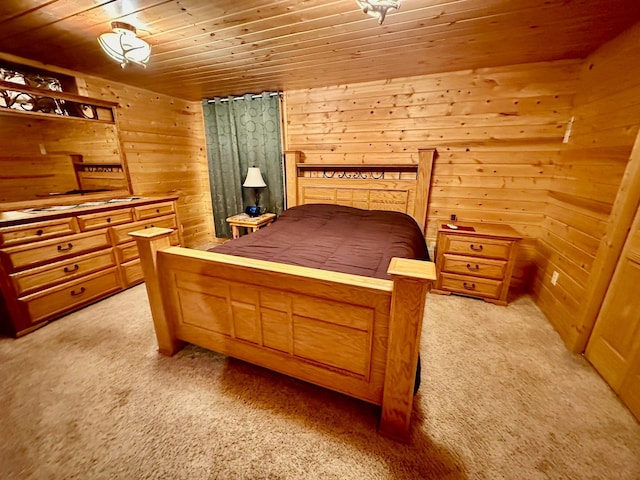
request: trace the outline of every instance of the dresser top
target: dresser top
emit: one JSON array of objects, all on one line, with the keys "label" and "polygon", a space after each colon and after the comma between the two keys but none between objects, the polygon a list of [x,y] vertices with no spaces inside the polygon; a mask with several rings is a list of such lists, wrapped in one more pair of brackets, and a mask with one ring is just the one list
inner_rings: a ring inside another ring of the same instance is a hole
[{"label": "dresser top", "polygon": [[[510,226],[503,224],[498,224],[474,222],[445,222],[441,221],[438,225],[438,233],[457,234],[468,236],[490,236],[518,240],[523,238],[523,236]],[[447,225],[453,225],[459,227],[456,229],[447,227]]]},{"label": "dresser top", "polygon": [[4,227],[16,225],[32,223],[66,217],[112,210],[129,206],[137,206],[164,201],[172,201],[179,198],[175,196],[155,197],[147,197],[131,195],[127,195],[110,198],[104,198],[104,195],[100,197],[83,196],[76,199],[76,203],[69,203],[69,199],[65,197],[65,202],[58,205],[50,204],[17,210],[0,212],[0,227]]}]

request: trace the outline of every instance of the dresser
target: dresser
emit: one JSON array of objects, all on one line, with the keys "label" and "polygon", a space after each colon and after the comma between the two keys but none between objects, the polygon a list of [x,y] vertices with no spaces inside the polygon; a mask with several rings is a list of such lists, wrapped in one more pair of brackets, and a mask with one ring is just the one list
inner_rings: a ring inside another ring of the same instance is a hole
[{"label": "dresser", "polygon": [[506,305],[512,275],[516,259],[518,242],[522,237],[512,228],[506,225],[477,223],[456,223],[454,228],[450,228],[445,224],[441,224],[438,231],[436,265],[438,277],[432,292],[443,294],[458,294],[480,298],[486,301],[500,305]]},{"label": "dresser", "polygon": [[2,333],[14,336],[22,336],[69,312],[141,282],[143,276],[136,244],[128,234],[133,231],[154,227],[174,228],[170,241],[174,246],[182,243],[176,208],[176,197],[139,197],[131,196],[71,204],[53,205],[19,211],[1,212],[0,217],[0,289],[2,294],[0,308]]}]

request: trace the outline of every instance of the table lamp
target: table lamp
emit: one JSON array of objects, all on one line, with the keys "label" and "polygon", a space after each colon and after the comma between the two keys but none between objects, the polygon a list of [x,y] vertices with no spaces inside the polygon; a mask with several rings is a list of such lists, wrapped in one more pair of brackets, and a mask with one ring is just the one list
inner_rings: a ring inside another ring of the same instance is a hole
[{"label": "table lamp", "polygon": [[266,184],[263,179],[259,167],[248,167],[247,175],[242,187],[254,188],[255,206],[246,206],[245,213],[251,217],[255,217],[260,215],[260,209],[259,205],[260,195],[260,189],[266,187]]}]

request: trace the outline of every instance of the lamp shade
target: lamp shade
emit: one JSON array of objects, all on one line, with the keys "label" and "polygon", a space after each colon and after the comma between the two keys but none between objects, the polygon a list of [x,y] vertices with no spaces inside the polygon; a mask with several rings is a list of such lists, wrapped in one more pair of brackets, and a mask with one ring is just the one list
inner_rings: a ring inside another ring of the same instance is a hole
[{"label": "lamp shade", "polygon": [[122,68],[131,63],[144,67],[149,60],[151,49],[150,45],[145,41],[137,37],[135,27],[122,22],[112,22],[113,31],[99,35],[98,42],[103,50],[113,59],[119,62]]},{"label": "lamp shade", "polygon": [[243,187],[256,188],[266,187],[266,184],[263,179],[259,167],[249,167],[248,169],[246,178],[243,184]]}]

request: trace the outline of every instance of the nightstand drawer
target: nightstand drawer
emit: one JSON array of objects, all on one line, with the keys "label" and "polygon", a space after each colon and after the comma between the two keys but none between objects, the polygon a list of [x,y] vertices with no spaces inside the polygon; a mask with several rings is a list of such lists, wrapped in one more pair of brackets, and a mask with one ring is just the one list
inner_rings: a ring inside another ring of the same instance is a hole
[{"label": "nightstand drawer", "polygon": [[32,323],[47,319],[78,306],[95,300],[121,289],[116,266],[106,271],[87,276],[72,282],[66,283],[60,286],[51,288],[19,299],[20,302],[25,304],[29,312]]},{"label": "nightstand drawer", "polygon": [[161,216],[163,216],[175,213],[174,206],[174,202],[165,202],[163,203],[157,203],[152,205],[142,206],[135,207],[135,214],[137,220],[144,220]]},{"label": "nightstand drawer", "polygon": [[442,269],[443,272],[456,273],[458,274],[489,278],[499,280],[503,280],[506,272],[507,262],[504,260],[495,260],[477,257],[471,257],[448,254],[443,254],[444,259]]},{"label": "nightstand drawer", "polygon": [[126,209],[113,210],[111,211],[77,216],[80,227],[83,231],[92,230],[121,224],[134,221],[131,207]]},{"label": "nightstand drawer", "polygon": [[488,238],[475,238],[466,236],[446,235],[444,238],[443,252],[450,253],[454,253],[471,256],[478,256],[486,258],[509,259],[510,250],[512,242],[508,240],[504,240]]},{"label": "nightstand drawer", "polygon": [[0,245],[5,247],[19,244],[48,239],[61,236],[77,233],[78,230],[75,218],[70,217],[54,220],[32,223],[26,225],[22,225],[0,228]]},{"label": "nightstand drawer", "polygon": [[439,288],[443,290],[466,295],[490,298],[499,298],[502,288],[503,282],[494,280],[445,273],[441,273],[441,280]]},{"label": "nightstand drawer", "polygon": [[8,248],[2,253],[6,257],[13,270],[52,261],[60,257],[60,259],[74,255],[91,251],[110,246],[110,243],[106,229],[98,232],[92,233],[79,234],[46,241],[32,243],[27,245]]},{"label": "nightstand drawer", "polygon": [[109,248],[95,252],[71,258],[71,259],[24,271],[10,275],[11,280],[18,295],[22,295],[26,292],[44,288],[67,281],[69,281],[94,272],[103,270],[109,267],[115,266],[115,261],[113,253],[113,249]]}]

